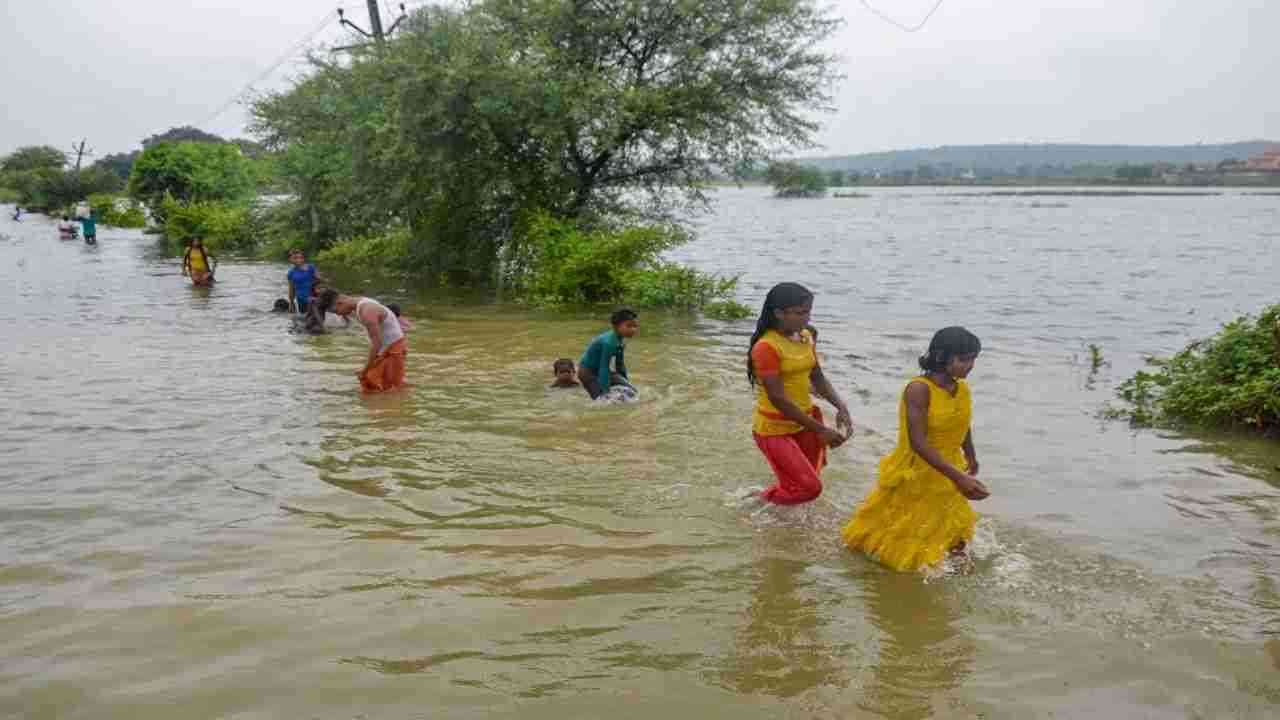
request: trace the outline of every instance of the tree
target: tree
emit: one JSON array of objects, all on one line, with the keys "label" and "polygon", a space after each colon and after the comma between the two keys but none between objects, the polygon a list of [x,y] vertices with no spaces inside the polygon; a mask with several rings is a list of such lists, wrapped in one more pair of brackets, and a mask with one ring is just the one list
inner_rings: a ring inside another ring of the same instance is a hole
[{"label": "tree", "polygon": [[154,217],[163,221],[162,201],[167,196],[181,202],[204,201],[242,201],[251,197],[255,189],[255,174],[252,162],[243,156],[236,146],[224,143],[181,142],[153,144],[144,151],[133,165],[128,185],[128,195],[147,204]]},{"label": "tree", "polygon": [[818,169],[791,161],[771,163],[765,173],[765,179],[774,189],[776,197],[819,197],[825,194],[827,187],[824,173]]},{"label": "tree", "polygon": [[212,134],[191,126],[172,127],[163,133],[152,135],[141,141],[144,149],[163,143],[192,142],[221,143],[228,142],[219,136]]},{"label": "tree", "polygon": [[127,181],[133,165],[140,153],[139,151],[133,151],[128,153],[117,153],[104,156],[94,163],[91,167],[99,167],[107,170],[118,176],[122,180]]},{"label": "tree", "polygon": [[8,172],[20,172],[47,169],[60,170],[66,163],[66,156],[62,151],[50,146],[27,146],[18,149],[0,161],[0,170]]},{"label": "tree", "polygon": [[472,279],[488,277],[502,256],[517,252],[526,222],[539,212],[592,224],[638,217],[670,218],[680,204],[703,201],[703,189],[719,168],[744,168],[779,149],[808,147],[817,126],[811,112],[825,108],[834,74],[832,57],[815,49],[839,23],[812,0],[478,0],[460,9],[431,8],[417,12],[383,51],[358,55],[349,67],[320,62],[290,90],[266,97],[254,104],[255,133],[283,156],[281,172],[295,191],[313,241],[327,243],[370,226],[409,225],[416,261],[434,277],[444,272]]},{"label": "tree", "polygon": [[844,171],[840,170],[830,170],[827,175],[827,187],[843,187],[846,183],[846,175]]}]

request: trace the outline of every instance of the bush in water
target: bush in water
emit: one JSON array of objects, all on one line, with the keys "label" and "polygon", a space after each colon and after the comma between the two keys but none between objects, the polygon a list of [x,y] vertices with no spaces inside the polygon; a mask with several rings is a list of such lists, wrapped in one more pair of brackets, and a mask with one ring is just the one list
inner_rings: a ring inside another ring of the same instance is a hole
[{"label": "bush in water", "polygon": [[252,249],[255,236],[251,211],[247,205],[212,202],[183,203],[166,197],[162,202],[163,230],[173,252],[181,252],[192,238],[200,238],[211,252],[244,251]]},{"label": "bush in water", "polygon": [[244,156],[236,145],[201,142],[158,143],[148,147],[133,164],[128,184],[129,196],[146,204],[156,222],[165,223],[166,198],[184,202],[215,202],[234,203],[247,201],[255,193],[257,178],[254,162]]},{"label": "bush in water", "polygon": [[399,227],[382,234],[359,237],[341,241],[322,251],[316,255],[316,261],[329,265],[366,270],[405,271],[409,248],[410,234],[407,228]]},{"label": "bush in water", "polygon": [[116,194],[98,193],[89,196],[88,202],[98,221],[106,225],[123,228],[141,228],[146,226],[146,216],[141,206]]},{"label": "bush in water", "polygon": [[660,261],[661,253],[687,242],[689,235],[677,227],[656,225],[586,230],[573,222],[539,214],[529,224],[520,242],[522,252],[508,269],[512,275],[509,279],[525,298],[535,303],[553,305],[566,304],[624,303],[644,307],[664,307],[692,310],[713,306],[721,316],[733,316],[736,312],[732,298],[737,278],[721,278],[674,263]]},{"label": "bush in water", "polygon": [[771,163],[765,173],[765,179],[774,189],[776,197],[820,197],[826,194],[827,186],[827,176],[819,169],[802,165],[796,162],[787,161]]},{"label": "bush in water", "polygon": [[1168,360],[1151,361],[1156,370],[1139,372],[1120,386],[1118,393],[1131,407],[1111,414],[1126,417],[1138,425],[1185,424],[1205,426],[1244,426],[1268,432],[1280,431],[1280,303],[1267,308],[1257,317],[1245,316],[1227,324],[1214,337],[1192,343]]}]

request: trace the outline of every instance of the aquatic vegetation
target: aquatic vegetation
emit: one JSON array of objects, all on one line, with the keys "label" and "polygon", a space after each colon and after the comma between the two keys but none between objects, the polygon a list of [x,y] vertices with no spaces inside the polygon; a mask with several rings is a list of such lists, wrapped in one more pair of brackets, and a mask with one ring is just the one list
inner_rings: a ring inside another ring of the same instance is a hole
[{"label": "aquatic vegetation", "polygon": [[147,219],[143,208],[138,204],[117,194],[107,193],[96,193],[88,197],[88,203],[99,222],[106,225],[123,228],[142,228],[146,226]]},{"label": "aquatic vegetation", "polygon": [[1257,316],[1244,316],[1227,324],[1213,337],[1192,343],[1171,358],[1150,360],[1153,370],[1139,372],[1119,386],[1118,394],[1130,407],[1108,411],[1109,417],[1123,417],[1138,425],[1168,425],[1185,424],[1205,426],[1247,427],[1270,433],[1280,429],[1280,303],[1267,308]]},{"label": "aquatic vegetation", "polygon": [[167,196],[161,203],[162,229],[172,252],[180,252],[192,238],[200,238],[211,252],[242,251],[253,247],[255,234],[252,215],[248,205],[236,205],[218,202],[181,202]]}]

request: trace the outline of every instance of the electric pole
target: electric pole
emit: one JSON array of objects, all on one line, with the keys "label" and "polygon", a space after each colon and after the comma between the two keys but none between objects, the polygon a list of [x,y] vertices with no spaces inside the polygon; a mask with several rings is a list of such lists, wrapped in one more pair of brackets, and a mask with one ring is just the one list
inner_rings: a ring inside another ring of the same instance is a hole
[{"label": "electric pole", "polygon": [[78,146],[73,144],[72,148],[76,153],[75,172],[80,172],[82,159],[85,155],[94,155],[93,150],[85,151],[86,140],[82,139]]},{"label": "electric pole", "polygon": [[[385,43],[385,39],[395,31],[403,20],[407,17],[404,4],[399,5],[401,13],[392,25],[384,31],[379,9],[378,0],[367,0],[367,6],[369,17],[370,31],[366,31],[355,23],[345,18],[345,12],[341,7],[337,10],[340,20],[340,24],[350,28],[366,38],[372,39],[380,46]],[[337,48],[334,49],[339,51],[355,49],[363,45],[356,45]]]}]

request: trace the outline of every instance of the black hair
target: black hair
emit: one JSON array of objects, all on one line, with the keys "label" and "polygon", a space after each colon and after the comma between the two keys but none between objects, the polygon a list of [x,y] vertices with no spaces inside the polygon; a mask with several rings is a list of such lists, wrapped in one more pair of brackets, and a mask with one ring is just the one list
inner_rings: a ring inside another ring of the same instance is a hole
[{"label": "black hair", "polygon": [[339,295],[338,291],[332,288],[328,288],[321,292],[315,302],[313,303],[320,318],[323,318],[326,313],[331,311]]},{"label": "black hair", "polygon": [[386,305],[386,308],[394,314],[397,318],[401,316],[401,307],[397,304],[393,303]]},{"label": "black hair", "polygon": [[613,312],[610,318],[610,325],[616,326],[622,323],[633,320],[637,320],[638,316],[636,312],[629,308],[624,307]]},{"label": "black hair", "polygon": [[747,357],[747,374],[749,382],[754,386],[756,378],[751,357],[751,351],[754,346],[767,331],[774,328],[777,321],[774,311],[806,304],[814,299],[813,293],[799,283],[784,282],[776,285],[767,293],[755,330],[749,342]]},{"label": "black hair", "polygon": [[944,372],[951,359],[959,356],[976,355],[981,351],[981,342],[977,336],[963,327],[953,326],[937,331],[931,340],[927,353],[919,358],[919,365],[924,372]]},{"label": "black hair", "polygon": [[290,304],[288,300],[284,298],[278,298],[273,305],[273,310],[277,312],[286,312],[290,309]]},{"label": "black hair", "polygon": [[553,366],[553,371],[557,373],[559,372],[561,368],[567,368],[570,370],[574,370],[574,363],[571,359],[565,358],[561,358],[554,361]]}]

